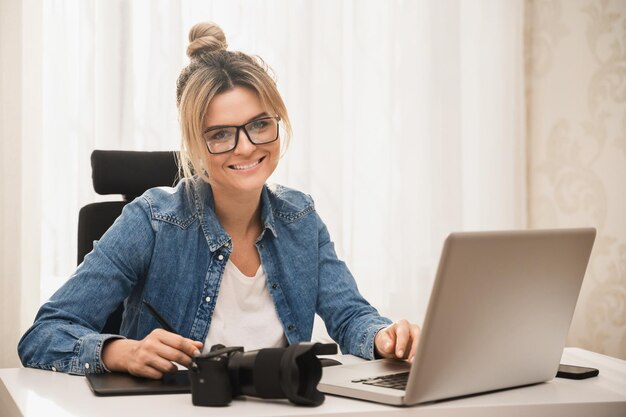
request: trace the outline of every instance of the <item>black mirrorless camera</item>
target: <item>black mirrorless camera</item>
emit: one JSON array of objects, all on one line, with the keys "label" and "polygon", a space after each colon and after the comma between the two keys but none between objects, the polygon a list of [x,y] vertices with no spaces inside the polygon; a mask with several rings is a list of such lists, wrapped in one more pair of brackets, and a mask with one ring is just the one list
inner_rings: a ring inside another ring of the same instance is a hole
[{"label": "black mirrorless camera", "polygon": [[320,361],[315,355],[337,354],[336,344],[306,343],[298,343],[285,348],[270,348],[246,352],[240,347],[225,347],[221,345],[214,345],[208,353],[194,357],[189,368],[193,404],[199,406],[227,406],[233,398],[242,395],[252,396],[267,399],[286,398],[296,405],[319,406],[324,400],[324,395],[316,389],[322,374]]}]

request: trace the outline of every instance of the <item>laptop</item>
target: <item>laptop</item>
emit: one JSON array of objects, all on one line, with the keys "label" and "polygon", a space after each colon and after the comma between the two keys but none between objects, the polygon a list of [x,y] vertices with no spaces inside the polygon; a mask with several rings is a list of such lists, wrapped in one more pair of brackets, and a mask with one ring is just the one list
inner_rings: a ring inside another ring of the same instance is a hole
[{"label": "laptop", "polygon": [[417,351],[412,365],[405,361],[389,359],[377,360],[357,364],[325,367],[318,389],[326,393],[395,405],[413,405],[543,382],[554,378],[557,372],[576,303],[590,256],[596,232],[593,228],[572,229],[451,233],[444,244]]}]

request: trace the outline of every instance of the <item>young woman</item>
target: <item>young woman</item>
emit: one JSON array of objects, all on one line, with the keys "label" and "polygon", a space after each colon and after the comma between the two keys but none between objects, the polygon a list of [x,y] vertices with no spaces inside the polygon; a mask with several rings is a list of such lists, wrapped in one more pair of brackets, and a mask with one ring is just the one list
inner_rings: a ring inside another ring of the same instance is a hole
[{"label": "young woman", "polygon": [[[412,359],[419,339],[419,327],[404,320],[394,323],[383,317],[361,296],[347,266],[336,257],[332,241],[309,196],[286,187],[265,185],[280,160],[281,146],[289,141],[291,130],[287,111],[275,84],[262,61],[240,52],[228,51],[223,31],[215,24],[204,23],[192,27],[188,52],[191,62],[181,73],[177,85],[177,100],[182,133],[181,162],[186,177],[174,188],[153,188],[129,204],[68,281],[41,307],[33,325],[20,340],[18,348],[23,365],[77,374],[118,371],[157,379],[177,369],[173,362],[188,366],[192,357],[216,344],[244,346],[246,350],[281,346],[310,340],[315,312],[321,316],[331,337],[340,344],[341,351],[366,358],[393,357]],[[124,299],[125,311],[119,335],[100,334],[107,318]],[[144,306],[144,299],[158,310],[177,332],[164,331]]]}]

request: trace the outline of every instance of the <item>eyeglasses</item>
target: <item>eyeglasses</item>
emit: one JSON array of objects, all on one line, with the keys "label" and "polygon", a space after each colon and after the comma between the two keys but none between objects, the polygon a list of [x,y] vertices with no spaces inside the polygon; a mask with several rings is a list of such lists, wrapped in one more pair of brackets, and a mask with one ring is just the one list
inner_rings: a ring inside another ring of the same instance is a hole
[{"label": "eyeglasses", "polygon": [[208,151],[212,154],[221,154],[231,151],[236,148],[239,136],[239,130],[242,129],[245,133],[250,142],[256,145],[268,144],[277,140],[279,136],[279,125],[280,117],[265,117],[253,120],[243,125],[237,126],[220,126],[212,127],[204,131],[203,138],[207,145]]}]

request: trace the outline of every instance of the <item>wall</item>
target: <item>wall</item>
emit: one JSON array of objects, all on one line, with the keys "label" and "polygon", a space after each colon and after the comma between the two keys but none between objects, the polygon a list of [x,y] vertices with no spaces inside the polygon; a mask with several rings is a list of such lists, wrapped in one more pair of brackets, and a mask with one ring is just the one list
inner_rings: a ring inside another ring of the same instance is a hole
[{"label": "wall", "polygon": [[620,0],[528,1],[526,9],[526,50],[528,153],[529,225],[534,228],[547,227],[595,226],[598,233],[568,339],[567,344],[626,359],[626,1]]}]

